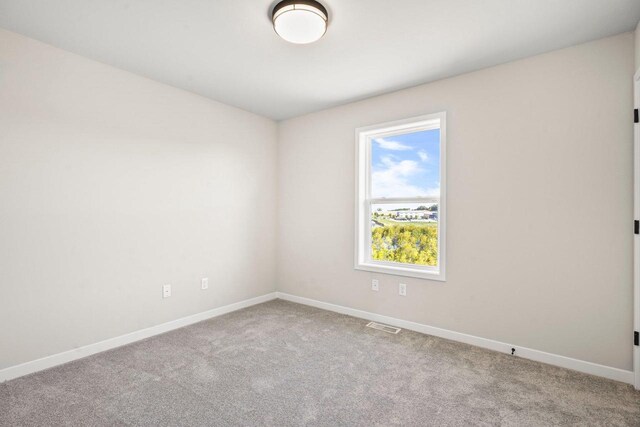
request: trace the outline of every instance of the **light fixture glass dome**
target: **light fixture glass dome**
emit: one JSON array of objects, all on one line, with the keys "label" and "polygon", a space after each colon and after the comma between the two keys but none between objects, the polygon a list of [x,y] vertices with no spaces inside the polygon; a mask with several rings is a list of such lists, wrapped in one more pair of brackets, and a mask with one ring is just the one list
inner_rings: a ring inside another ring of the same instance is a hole
[{"label": "light fixture glass dome", "polygon": [[285,40],[297,44],[305,44],[314,42],[321,38],[326,31],[328,18],[328,14],[326,9],[319,2],[311,0],[286,0],[277,4],[274,8],[272,18],[274,28],[277,34]]}]

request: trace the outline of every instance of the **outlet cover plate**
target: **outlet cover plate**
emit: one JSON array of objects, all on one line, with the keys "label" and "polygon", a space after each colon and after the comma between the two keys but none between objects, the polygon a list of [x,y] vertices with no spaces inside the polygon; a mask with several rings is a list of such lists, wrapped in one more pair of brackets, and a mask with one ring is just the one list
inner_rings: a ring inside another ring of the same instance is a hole
[{"label": "outlet cover plate", "polygon": [[404,296],[408,295],[407,294],[407,285],[403,283],[400,283],[399,286],[399,295]]}]

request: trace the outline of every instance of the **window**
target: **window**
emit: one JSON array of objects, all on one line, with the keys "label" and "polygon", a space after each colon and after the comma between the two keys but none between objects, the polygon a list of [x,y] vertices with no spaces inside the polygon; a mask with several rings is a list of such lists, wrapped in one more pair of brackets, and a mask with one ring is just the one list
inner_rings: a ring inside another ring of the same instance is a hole
[{"label": "window", "polygon": [[355,269],[445,281],[445,275],[445,123],[445,112],[356,129],[357,185]]}]

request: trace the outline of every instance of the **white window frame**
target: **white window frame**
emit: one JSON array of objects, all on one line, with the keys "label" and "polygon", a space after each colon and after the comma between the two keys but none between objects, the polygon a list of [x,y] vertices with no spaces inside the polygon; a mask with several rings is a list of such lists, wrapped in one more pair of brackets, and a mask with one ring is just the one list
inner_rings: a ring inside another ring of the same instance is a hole
[{"label": "white window frame", "polygon": [[[441,112],[406,119],[363,127],[356,129],[356,195],[355,218],[355,269],[360,270],[441,281],[445,281],[446,251],[446,112]],[[371,194],[371,145],[372,137],[386,137],[436,128],[440,128],[440,198],[421,197],[411,198],[386,198],[372,199]],[[373,260],[371,254],[371,205],[376,204],[391,204],[394,203],[438,203],[438,267]]]}]

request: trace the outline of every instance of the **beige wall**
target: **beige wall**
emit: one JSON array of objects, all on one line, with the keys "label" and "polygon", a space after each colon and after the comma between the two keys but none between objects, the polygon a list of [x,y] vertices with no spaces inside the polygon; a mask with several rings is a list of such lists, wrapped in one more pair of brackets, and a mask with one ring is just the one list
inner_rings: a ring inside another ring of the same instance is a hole
[{"label": "beige wall", "polygon": [[[273,291],[275,287],[275,255],[276,124],[270,120],[79,57],[0,29],[0,369]],[[173,285],[173,297],[163,300],[160,288],[167,282]],[[200,291],[200,277],[210,278],[210,290]]]},{"label": "beige wall", "polygon": [[[278,287],[280,291],[628,370],[632,367],[632,128],[628,115],[632,108],[633,32],[624,34],[281,122],[279,130],[279,226]],[[448,243],[446,283],[363,272],[353,270],[354,228],[354,128],[438,111],[447,111],[448,139]],[[398,282],[408,283],[408,297],[397,296]],[[380,278],[380,292],[370,291],[371,278]]]}]

